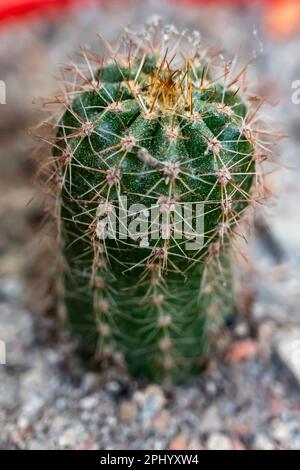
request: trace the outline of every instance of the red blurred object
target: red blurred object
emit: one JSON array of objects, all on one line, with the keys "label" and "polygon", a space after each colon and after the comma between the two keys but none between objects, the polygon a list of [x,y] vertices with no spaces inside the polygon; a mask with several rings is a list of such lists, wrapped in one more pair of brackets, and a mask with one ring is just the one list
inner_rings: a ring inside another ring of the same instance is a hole
[{"label": "red blurred object", "polygon": [[285,1],[283,0],[255,0],[251,1],[247,0],[174,0],[172,1],[177,1],[183,3],[197,4],[208,5],[219,5],[234,6],[243,4],[245,5],[249,5],[255,3],[276,3]]},{"label": "red blurred object", "polygon": [[228,6],[236,6],[240,5],[249,6],[253,6],[253,4],[260,5],[258,4],[264,5],[266,9],[263,21],[265,28],[269,33],[278,38],[286,38],[300,30],[300,0],[254,0],[253,2],[248,0],[172,0],[170,1],[181,3],[203,6],[203,5]]},{"label": "red blurred object", "polygon": [[44,15],[51,11],[54,12],[60,9],[68,7],[75,4],[82,4],[91,2],[91,0],[0,0],[0,22],[2,22],[23,17],[32,14],[37,14],[39,13]]},{"label": "red blurred object", "polygon": [[[246,0],[169,0],[175,2],[196,5],[210,5],[231,6],[261,4],[266,6],[266,14],[264,20],[265,27],[273,35],[284,38],[294,33],[299,29],[300,21],[300,0],[256,0],[252,1]],[[20,19],[39,14],[44,18],[48,18],[50,13],[55,14],[60,10],[64,9],[76,4],[81,4],[95,3],[95,0],[0,0],[0,25],[14,19]],[[104,3],[105,0],[96,0],[100,3]]]},{"label": "red blurred object", "polygon": [[300,0],[278,0],[268,9],[267,14],[265,21],[265,26],[268,32],[275,36],[279,38],[286,38],[291,35],[299,31],[300,21]]}]

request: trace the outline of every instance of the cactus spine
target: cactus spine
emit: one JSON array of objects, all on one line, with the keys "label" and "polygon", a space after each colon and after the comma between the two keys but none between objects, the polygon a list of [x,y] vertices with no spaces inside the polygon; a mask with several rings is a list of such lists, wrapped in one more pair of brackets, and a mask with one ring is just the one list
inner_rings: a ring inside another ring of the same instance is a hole
[{"label": "cactus spine", "polygon": [[[188,58],[176,57],[165,44],[166,30],[162,34],[160,43],[152,30],[150,40],[127,39],[126,54],[120,54],[105,61],[83,54],[88,66],[87,74],[74,67],[76,86],[62,97],[63,112],[55,124],[56,134],[53,150],[54,181],[59,188],[58,206],[64,264],[63,281],[67,317],[73,331],[79,339],[81,349],[101,363],[116,358],[124,358],[131,373],[157,379],[170,376],[178,380],[200,370],[207,352],[209,335],[233,307],[232,277],[229,252],[232,235],[249,203],[256,169],[253,134],[247,128],[248,110],[238,91],[238,79],[229,81],[227,68],[221,80],[207,55],[189,38],[187,42],[194,50]],[[97,63],[95,71],[91,65],[92,59]],[[197,222],[203,230],[196,230]]]}]

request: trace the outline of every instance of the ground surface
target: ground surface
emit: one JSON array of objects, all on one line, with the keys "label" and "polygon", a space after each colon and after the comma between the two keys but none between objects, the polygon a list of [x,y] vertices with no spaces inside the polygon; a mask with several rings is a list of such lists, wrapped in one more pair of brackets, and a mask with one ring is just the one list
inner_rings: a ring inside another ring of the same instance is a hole
[{"label": "ground surface", "polygon": [[[31,30],[18,28],[19,42],[15,40],[15,31],[0,31],[0,78],[7,82],[7,105],[0,107],[0,159],[1,189],[0,218],[0,339],[7,343],[7,365],[0,365],[0,447],[14,449],[70,448],[91,449],[186,449],[300,449],[300,267],[299,206],[300,200],[298,147],[300,136],[300,108],[291,103],[291,82],[300,78],[299,49],[300,37],[294,37],[284,42],[268,38],[261,32],[257,11],[248,11],[175,8],[161,2],[145,2],[138,9],[136,4],[75,13],[62,24],[33,25]],[[71,340],[61,330],[55,317],[40,313],[46,306],[38,307],[35,298],[42,297],[47,304],[46,292],[37,297],[39,268],[32,263],[33,253],[38,258],[40,247],[33,236],[40,221],[39,200],[27,205],[33,196],[30,165],[26,157],[30,142],[25,129],[39,118],[32,104],[33,97],[50,95],[56,87],[53,77],[57,72],[59,64],[81,44],[98,44],[96,34],[99,30],[109,38],[115,37],[120,27],[130,21],[135,25],[157,12],[180,27],[200,29],[206,42],[218,43],[231,52],[236,52],[237,42],[241,59],[246,60],[255,51],[257,58],[252,67],[260,78],[260,86],[275,90],[281,101],[275,110],[270,108],[266,112],[274,119],[282,122],[282,130],[290,135],[280,146],[280,164],[276,173],[269,178],[269,184],[275,194],[274,205],[264,210],[263,219],[269,223],[269,233],[264,224],[258,224],[254,240],[250,242],[251,262],[243,267],[244,307],[234,324],[224,331],[208,370],[203,376],[182,387],[166,387],[136,382],[114,370],[101,374],[88,372],[76,361]]]}]

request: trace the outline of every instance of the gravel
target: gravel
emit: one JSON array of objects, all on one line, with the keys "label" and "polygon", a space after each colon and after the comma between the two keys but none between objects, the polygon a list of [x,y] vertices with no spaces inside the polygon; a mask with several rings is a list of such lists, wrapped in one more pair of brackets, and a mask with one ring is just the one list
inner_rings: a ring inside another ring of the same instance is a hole
[{"label": "gravel", "polygon": [[274,342],[274,346],[275,350],[282,362],[286,365],[300,385],[300,328],[289,328],[280,330],[276,335]]},{"label": "gravel", "polygon": [[[1,407],[0,420],[2,428],[0,446],[9,449],[167,449],[245,449],[298,448],[300,437],[300,407],[298,398],[300,388],[292,378],[287,365],[282,361],[278,362],[272,353],[268,358],[260,354],[259,341],[257,355],[236,363],[227,363],[221,354],[216,353],[207,372],[184,386],[173,387],[133,382],[126,374],[114,369],[101,373],[89,372],[79,364],[75,354],[69,354],[73,347],[71,340],[60,331],[57,341],[50,338],[42,345],[36,336],[45,328],[43,335],[47,337],[49,322],[42,317],[26,323],[24,318],[33,318],[27,312],[10,304],[2,304],[0,308],[11,312],[17,332],[19,326],[27,324],[21,335],[29,351],[25,356],[21,347],[13,355],[13,363],[1,367],[0,403]],[[2,329],[8,317],[0,315]]]}]

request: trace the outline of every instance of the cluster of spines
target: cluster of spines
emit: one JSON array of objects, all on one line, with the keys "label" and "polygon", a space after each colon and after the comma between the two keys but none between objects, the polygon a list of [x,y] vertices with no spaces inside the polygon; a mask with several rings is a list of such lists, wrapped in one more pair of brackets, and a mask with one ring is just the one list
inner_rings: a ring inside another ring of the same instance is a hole
[{"label": "cluster of spines", "polygon": [[[76,124],[72,127],[65,124],[61,115],[54,121],[54,129],[61,129],[54,142],[47,140],[54,148],[54,157],[50,160],[51,174],[48,181],[55,186],[55,193],[59,195],[58,209],[61,203],[61,190],[65,191],[74,202],[90,220],[83,223],[80,237],[86,245],[85,255],[91,255],[92,264],[89,270],[82,268],[79,255],[76,276],[83,278],[83,289],[75,294],[79,298],[84,295],[85,283],[88,277],[93,300],[93,308],[99,337],[96,357],[111,356],[114,350],[116,336],[129,334],[118,329],[117,319],[125,315],[115,301],[116,294],[113,274],[110,270],[105,241],[101,242],[97,234],[96,209],[100,199],[107,205],[107,211],[121,196],[122,177],[119,164],[115,166],[110,164],[119,152],[123,152],[123,160],[134,148],[145,167],[150,166],[149,173],[162,168],[162,180],[170,189],[168,196],[156,194],[154,186],[149,193],[149,198],[160,201],[159,205],[167,210],[177,197],[172,189],[176,181],[187,171],[185,166],[174,163],[160,161],[150,153],[144,145],[147,137],[142,136],[140,145],[139,139],[129,135],[109,135],[116,143],[95,153],[107,166],[106,170],[88,167],[88,171],[105,174],[98,188],[94,186],[74,198],[72,191],[76,183],[72,182],[72,165],[83,165],[76,160],[76,153],[84,139],[88,139],[92,150],[91,137],[95,131],[92,116],[101,110],[112,114],[117,121],[122,107],[122,99],[116,101],[105,84],[109,78],[102,82],[104,77],[92,70],[91,58],[99,68],[100,59],[82,52],[87,65],[88,75],[73,65],[74,77],[82,82],[71,87],[68,81],[65,92],[55,101],[63,105],[63,114],[68,111]],[[158,349],[162,355],[164,367],[168,369],[174,366],[176,351],[173,346],[170,331],[176,327],[170,314],[164,276],[168,273],[180,272],[184,278],[200,261],[204,272],[199,283],[199,294],[202,299],[211,292],[215,299],[226,289],[226,275],[221,253],[233,232],[237,234],[240,215],[235,212],[232,196],[235,191],[239,193],[245,209],[257,197],[251,188],[251,193],[236,186],[234,179],[237,175],[234,170],[240,163],[227,166],[222,163],[222,144],[217,135],[207,140],[206,154],[213,153],[216,180],[204,203],[215,204],[209,197],[217,183],[220,188],[220,204],[222,215],[218,228],[205,236],[208,251],[202,248],[188,257],[186,253],[174,255],[184,257],[188,262],[187,269],[183,273],[172,260],[167,241],[152,247],[147,256],[135,265],[120,264],[120,268],[126,272],[137,267],[142,269],[137,278],[137,286],[148,286],[144,298],[138,298],[137,303],[146,303],[150,318],[156,317],[155,328],[161,330],[158,340]],[[139,82],[147,57],[155,56],[154,50],[163,50],[161,44],[147,48],[152,54],[143,53],[140,59],[140,46],[130,43],[130,57],[127,61],[110,58],[110,66],[102,63],[101,68],[107,69],[107,76],[113,70],[123,77],[118,86],[122,88],[121,96],[128,91],[134,98],[140,110],[149,120],[158,113],[174,116],[180,120],[188,112],[189,119],[197,122],[210,117],[201,115],[193,106],[192,93],[196,90],[204,96],[208,93],[219,93],[217,82],[221,77],[211,78],[207,60],[199,75],[195,68],[202,64],[197,54],[186,61],[183,70],[171,69],[172,60],[166,52],[160,60],[158,70],[154,69],[146,89],[142,94]],[[237,114],[240,131],[255,148],[253,159],[243,173],[246,178],[258,174],[254,164],[269,152],[268,141],[263,139],[266,134],[252,128],[260,103],[245,116]],[[91,91],[96,92],[104,104],[91,106],[81,102],[80,112],[76,113],[72,104],[75,97]],[[231,71],[225,67],[223,91],[234,88],[239,93],[238,80],[242,81],[244,90],[246,69],[234,79],[229,79]],[[226,119],[235,114],[235,109],[241,106],[239,100],[231,106],[222,101],[217,104],[217,112]],[[174,146],[181,137],[170,119],[171,125],[165,127],[165,135]],[[134,243],[125,240],[120,243],[119,249],[127,248]],[[209,172],[200,175],[199,182],[211,176]],[[174,237],[173,241],[180,252],[180,245]],[[193,191],[182,182],[188,194]],[[131,64],[135,64],[134,77],[131,71]],[[118,262],[118,255],[109,254]],[[129,70],[129,77],[124,75],[124,70]],[[72,221],[71,211],[66,218]],[[112,327],[118,332],[112,335]],[[235,91],[230,96],[235,99]],[[94,328],[94,319],[90,328]],[[241,154],[241,162],[245,156]],[[87,323],[83,328],[89,328]]]}]

